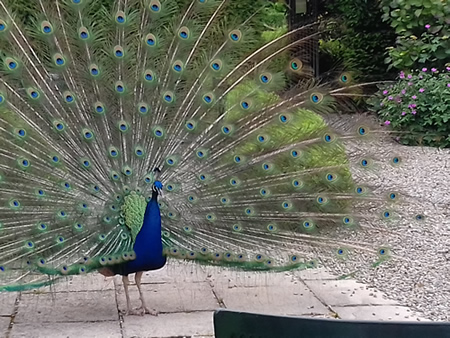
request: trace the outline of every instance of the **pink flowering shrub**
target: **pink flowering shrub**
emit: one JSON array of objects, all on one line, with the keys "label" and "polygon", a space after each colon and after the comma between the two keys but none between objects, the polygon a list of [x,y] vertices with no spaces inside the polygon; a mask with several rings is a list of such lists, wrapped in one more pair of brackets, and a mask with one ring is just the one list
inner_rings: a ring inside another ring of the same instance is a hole
[{"label": "pink flowering shrub", "polygon": [[407,74],[401,71],[398,81],[393,84],[384,85],[369,103],[373,110],[377,112],[384,124],[397,131],[406,131],[399,134],[399,141],[404,144],[419,144],[443,147],[450,147],[450,67],[446,67],[443,71],[427,68]]}]

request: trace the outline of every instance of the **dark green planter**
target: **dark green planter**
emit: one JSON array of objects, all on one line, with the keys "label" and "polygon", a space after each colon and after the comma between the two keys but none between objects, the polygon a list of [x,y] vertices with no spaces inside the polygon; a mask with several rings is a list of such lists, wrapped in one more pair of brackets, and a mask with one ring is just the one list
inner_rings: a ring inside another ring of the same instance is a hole
[{"label": "dark green planter", "polygon": [[287,337],[310,338],[450,338],[450,323],[438,322],[403,322],[369,321],[351,321],[335,319],[326,319],[273,316],[230,311],[224,310],[217,310],[214,315],[215,338],[283,338]]}]

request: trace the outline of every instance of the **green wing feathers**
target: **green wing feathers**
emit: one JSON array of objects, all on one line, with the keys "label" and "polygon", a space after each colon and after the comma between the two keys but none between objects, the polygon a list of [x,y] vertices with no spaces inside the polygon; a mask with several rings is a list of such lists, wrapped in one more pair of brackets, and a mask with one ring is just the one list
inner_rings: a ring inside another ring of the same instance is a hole
[{"label": "green wing feathers", "polygon": [[[0,290],[18,290],[45,285],[65,275],[85,273],[134,258],[133,244],[142,226],[146,205],[156,178],[165,185],[160,203],[162,218],[164,253],[168,257],[249,270],[283,270],[314,267],[322,263],[335,266],[349,262],[376,264],[389,255],[389,247],[376,241],[375,233],[389,229],[399,193],[370,184],[379,162],[400,164],[393,154],[375,158],[359,151],[358,144],[384,135],[369,122],[344,128],[328,115],[339,111],[341,102],[360,89],[347,73],[327,83],[314,80],[307,61],[295,53],[319,35],[315,23],[288,31],[281,27],[273,35],[263,31],[261,19],[268,2],[255,2],[255,11],[247,17],[231,16],[239,1],[213,0],[171,1],[113,1],[107,7],[95,0],[56,0],[34,1],[19,7],[15,1],[0,0]],[[357,232],[368,233],[366,237],[356,237]],[[155,167],[162,172],[155,178]]]},{"label": "green wing feathers", "polygon": [[146,197],[139,195],[134,191],[127,195],[124,199],[124,203],[121,208],[121,216],[123,216],[119,218],[119,223],[127,225],[131,232],[131,236],[134,243],[137,235],[140,231],[142,227],[144,219],[144,216],[147,204]]}]

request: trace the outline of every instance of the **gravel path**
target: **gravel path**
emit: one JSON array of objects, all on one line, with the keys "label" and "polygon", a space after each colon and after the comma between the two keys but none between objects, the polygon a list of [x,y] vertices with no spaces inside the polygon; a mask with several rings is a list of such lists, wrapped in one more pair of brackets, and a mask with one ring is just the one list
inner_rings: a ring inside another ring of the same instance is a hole
[{"label": "gravel path", "polygon": [[370,272],[370,276],[362,279],[386,293],[389,297],[423,312],[426,316],[433,320],[450,320],[450,166],[450,150],[441,150],[433,148],[415,147],[406,147],[393,142],[371,142],[368,146],[394,153],[401,154],[403,161],[402,166],[394,170],[385,167],[381,173],[384,184],[398,187],[398,191],[403,192],[408,195],[403,203],[402,208],[411,214],[424,212],[426,218],[422,225],[403,220],[404,235],[395,239],[395,252],[407,259],[399,261],[394,261]]},{"label": "gravel path", "polygon": [[[389,157],[400,156],[403,164],[395,168],[391,165],[378,165],[370,180],[373,185],[383,191],[390,190],[399,192],[403,196],[398,209],[402,215],[392,232],[386,231],[370,232],[359,236],[373,243],[375,238],[370,239],[366,236],[377,236],[377,240],[388,243],[395,258],[375,268],[363,266],[352,276],[385,292],[388,297],[423,313],[425,317],[434,320],[450,320],[450,149],[441,150],[435,148],[402,146],[390,138],[383,140],[374,139],[369,142],[360,143],[359,152]],[[426,219],[422,222],[415,221],[414,215],[424,214]]]}]

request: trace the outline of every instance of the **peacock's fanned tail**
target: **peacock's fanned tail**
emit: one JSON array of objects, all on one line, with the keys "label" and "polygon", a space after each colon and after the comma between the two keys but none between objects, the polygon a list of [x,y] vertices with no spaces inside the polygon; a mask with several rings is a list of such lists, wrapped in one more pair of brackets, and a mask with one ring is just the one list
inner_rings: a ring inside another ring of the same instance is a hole
[{"label": "peacock's fanned tail", "polygon": [[[339,110],[339,102],[359,88],[350,83],[351,76],[345,73],[333,82],[314,82],[306,62],[291,53],[319,35],[314,24],[296,28],[261,44],[260,15],[265,9],[257,7],[247,18],[229,16],[229,9],[236,1],[219,0],[163,1],[117,0],[107,9],[96,0],[31,0],[26,8],[18,8],[14,0],[0,0],[0,290],[15,290],[41,286],[64,275],[87,273],[103,267],[134,259],[133,244],[142,222],[146,198],[151,195],[157,167],[161,172],[158,178],[165,186],[160,204],[162,216],[164,254],[169,257],[250,270],[283,270],[313,267],[322,261],[338,265],[342,258],[375,264],[389,255],[389,248],[375,240],[355,241],[352,234],[357,230],[377,233],[384,225],[372,226],[372,220],[389,222],[395,214],[392,205],[399,193],[371,188],[370,175],[376,174],[377,160],[391,161],[393,167],[400,162],[399,157],[373,158],[348,145],[384,135],[369,123],[334,130],[325,116]],[[285,91],[293,82],[295,90]]]}]

